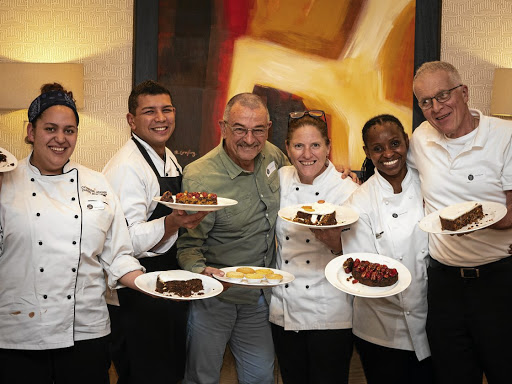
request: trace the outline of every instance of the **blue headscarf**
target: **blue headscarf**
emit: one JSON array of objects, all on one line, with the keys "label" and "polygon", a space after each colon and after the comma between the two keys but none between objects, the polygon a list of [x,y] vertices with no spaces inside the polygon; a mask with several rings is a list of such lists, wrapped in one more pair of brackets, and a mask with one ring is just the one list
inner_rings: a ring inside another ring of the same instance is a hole
[{"label": "blue headscarf", "polygon": [[74,113],[76,117],[77,127],[79,122],[79,117],[77,111],[75,103],[71,97],[67,93],[63,91],[49,91],[38,96],[31,104],[28,110],[28,118],[30,123],[37,119],[45,110],[55,105],[63,105],[69,107]]}]

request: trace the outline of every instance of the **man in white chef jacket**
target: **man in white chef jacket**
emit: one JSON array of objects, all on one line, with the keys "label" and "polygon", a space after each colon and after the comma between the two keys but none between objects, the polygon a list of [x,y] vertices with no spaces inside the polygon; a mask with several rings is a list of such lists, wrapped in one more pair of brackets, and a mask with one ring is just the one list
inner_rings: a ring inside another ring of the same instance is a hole
[{"label": "man in white chef jacket", "polygon": [[[174,195],[181,191],[182,170],[176,158],[166,144],[174,131],[176,110],[172,103],[170,91],[160,84],[150,80],[137,85],[129,95],[127,121],[131,129],[131,137],[102,170],[119,197],[127,222],[135,255],[148,272],[178,269],[175,243],[180,227],[195,228],[208,212],[187,215],[184,211],[173,210],[152,200],[169,190]],[[157,300],[138,292],[134,294],[122,289],[118,293],[120,306],[109,306],[112,319],[113,345],[113,358],[119,377],[118,383],[154,383],[163,382],[176,383],[183,377],[185,349],[185,338],[187,303],[168,300]]]},{"label": "man in white chef jacket", "polygon": [[485,116],[480,111],[468,108],[468,87],[464,85],[458,72],[451,64],[444,62],[424,63],[417,71],[413,83],[413,89],[426,120],[415,131],[410,142],[409,162],[419,171],[426,215],[462,201],[496,202],[506,205],[505,217],[491,226],[460,236],[451,236],[443,234],[429,234],[431,262],[428,272],[429,281],[427,330],[436,376],[439,383],[481,383],[484,372],[489,382],[503,383],[510,382],[508,366],[512,360],[512,334],[509,330],[512,319],[512,257],[507,253],[512,237],[512,122]]}]

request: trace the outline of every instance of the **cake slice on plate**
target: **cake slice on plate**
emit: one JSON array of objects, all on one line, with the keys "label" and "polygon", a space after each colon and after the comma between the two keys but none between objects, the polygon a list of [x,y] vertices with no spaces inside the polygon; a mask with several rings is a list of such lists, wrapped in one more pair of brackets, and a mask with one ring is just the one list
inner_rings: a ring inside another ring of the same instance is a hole
[{"label": "cake slice on plate", "polygon": [[462,203],[447,207],[440,211],[439,216],[442,230],[457,231],[469,224],[475,223],[484,217],[482,204],[474,201],[469,201]]},{"label": "cake slice on plate", "polygon": [[297,212],[295,217],[292,221],[304,224],[321,226],[326,225],[337,225],[336,214],[336,207],[332,204],[328,203],[323,200],[319,200],[319,201],[311,205],[307,205],[301,206]]}]

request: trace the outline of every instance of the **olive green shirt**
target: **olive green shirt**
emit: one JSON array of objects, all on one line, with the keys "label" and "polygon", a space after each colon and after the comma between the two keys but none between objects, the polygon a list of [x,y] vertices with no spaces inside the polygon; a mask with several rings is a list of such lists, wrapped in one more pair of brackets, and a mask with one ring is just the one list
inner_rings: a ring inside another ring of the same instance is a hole
[{"label": "olive green shirt", "polygon": [[[254,172],[247,172],[232,161],[225,151],[222,143],[204,156],[185,167],[183,174],[183,190],[194,191],[203,191],[215,193],[220,197],[238,200],[238,204],[210,213],[195,229],[189,229],[179,237],[177,243],[179,264],[183,269],[201,273],[206,266],[218,268],[234,266],[259,266],[272,267],[275,263],[275,227],[280,200],[278,168],[289,163],[286,157],[276,146],[268,142],[255,159]],[[224,301],[239,304],[256,304],[261,290],[233,286],[217,297]],[[270,289],[265,289],[265,296],[269,299]]]}]

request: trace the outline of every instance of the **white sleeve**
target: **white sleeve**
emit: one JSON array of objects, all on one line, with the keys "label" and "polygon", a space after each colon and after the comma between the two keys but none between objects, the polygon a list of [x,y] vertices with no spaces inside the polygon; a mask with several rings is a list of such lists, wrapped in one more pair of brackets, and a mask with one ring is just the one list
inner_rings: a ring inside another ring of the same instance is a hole
[{"label": "white sleeve", "polygon": [[133,249],[130,243],[130,236],[126,227],[123,213],[117,196],[113,196],[111,202],[115,205],[114,210],[114,218],[110,227],[107,232],[102,252],[100,256],[100,261],[106,273],[108,285],[111,289],[122,287],[117,281],[127,273],[136,270],[145,270],[133,256]]},{"label": "white sleeve", "polygon": [[[362,207],[371,207],[369,200],[366,204],[358,204],[357,200],[360,194],[356,190],[343,206],[353,208],[359,215],[358,221],[350,226],[350,230],[345,231],[341,233],[343,252],[345,254],[359,252],[378,253],[378,252],[375,246],[375,236],[369,216]],[[361,203],[365,203],[362,200]]]},{"label": "white sleeve", "polygon": [[145,173],[142,167],[135,168],[129,165],[120,165],[116,167],[109,167],[104,171],[107,178],[120,200],[122,209],[126,218],[129,232],[135,253],[135,258],[143,257],[165,252],[173,245],[177,238],[177,233],[173,236],[156,250],[149,252],[162,238],[165,232],[164,223],[164,217],[151,221],[147,221],[149,217],[150,205],[153,203],[152,198],[158,195],[160,191],[153,191],[151,176],[157,178],[151,174]]}]

